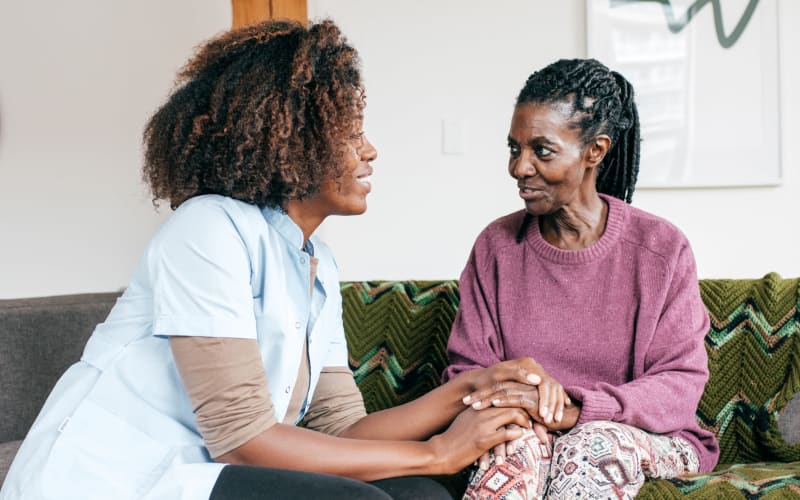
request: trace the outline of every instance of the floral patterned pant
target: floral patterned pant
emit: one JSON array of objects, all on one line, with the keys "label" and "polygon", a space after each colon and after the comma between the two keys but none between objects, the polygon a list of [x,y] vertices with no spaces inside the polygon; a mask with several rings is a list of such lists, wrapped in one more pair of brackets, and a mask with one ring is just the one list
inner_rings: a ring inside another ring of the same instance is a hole
[{"label": "floral patterned pant", "polygon": [[561,437],[549,433],[550,443],[543,445],[532,431],[526,432],[516,450],[498,466],[493,460],[488,470],[476,469],[463,498],[469,500],[554,498],[617,499],[633,498],[647,478],[668,478],[699,471],[699,460],[693,448],[685,439],[651,434],[629,425],[603,421],[580,424]]}]

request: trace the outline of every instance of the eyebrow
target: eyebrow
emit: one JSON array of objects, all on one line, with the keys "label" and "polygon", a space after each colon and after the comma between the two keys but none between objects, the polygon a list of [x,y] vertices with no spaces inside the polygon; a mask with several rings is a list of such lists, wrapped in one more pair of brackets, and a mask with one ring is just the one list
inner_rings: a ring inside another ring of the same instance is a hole
[{"label": "eyebrow", "polygon": [[[536,136],[527,141],[527,144],[532,145],[544,144],[547,145],[552,145],[557,146],[559,143],[553,141],[544,136]],[[514,139],[509,135],[506,140],[510,143],[519,144],[519,142]]]}]

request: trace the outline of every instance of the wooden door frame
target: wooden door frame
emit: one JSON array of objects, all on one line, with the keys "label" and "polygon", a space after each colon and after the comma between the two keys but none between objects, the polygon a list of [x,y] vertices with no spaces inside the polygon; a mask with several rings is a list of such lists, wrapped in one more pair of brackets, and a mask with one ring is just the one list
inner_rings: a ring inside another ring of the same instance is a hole
[{"label": "wooden door frame", "polygon": [[298,20],[304,23],[307,22],[307,0],[231,0],[232,4],[232,27],[236,28],[263,21],[268,19],[281,18],[288,18]]}]

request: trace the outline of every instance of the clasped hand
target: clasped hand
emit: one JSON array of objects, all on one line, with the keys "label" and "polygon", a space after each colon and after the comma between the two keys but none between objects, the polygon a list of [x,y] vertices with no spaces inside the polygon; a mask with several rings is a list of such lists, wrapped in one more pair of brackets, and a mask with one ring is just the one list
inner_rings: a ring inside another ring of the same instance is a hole
[{"label": "clasped hand", "polygon": [[[552,377],[532,358],[522,358],[500,363],[481,371],[474,383],[475,390],[463,398],[463,402],[477,411],[491,407],[506,408],[512,407],[524,409],[533,421],[533,430],[541,443],[548,443],[548,433],[570,429],[576,424],[580,411],[572,402],[560,383]],[[493,452],[497,463],[502,463],[506,455],[515,452],[515,440],[495,446]],[[488,452],[481,456],[478,462],[482,469],[488,468],[490,457]]]}]

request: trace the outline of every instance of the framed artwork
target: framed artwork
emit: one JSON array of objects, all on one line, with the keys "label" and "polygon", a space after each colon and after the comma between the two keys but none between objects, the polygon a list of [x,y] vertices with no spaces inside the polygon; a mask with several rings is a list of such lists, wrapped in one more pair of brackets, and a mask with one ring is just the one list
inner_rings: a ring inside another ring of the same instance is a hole
[{"label": "framed artwork", "polygon": [[777,0],[587,0],[587,54],[624,75],[634,85],[642,129],[641,167],[637,187],[718,187],[779,185],[781,181],[780,144]]}]

